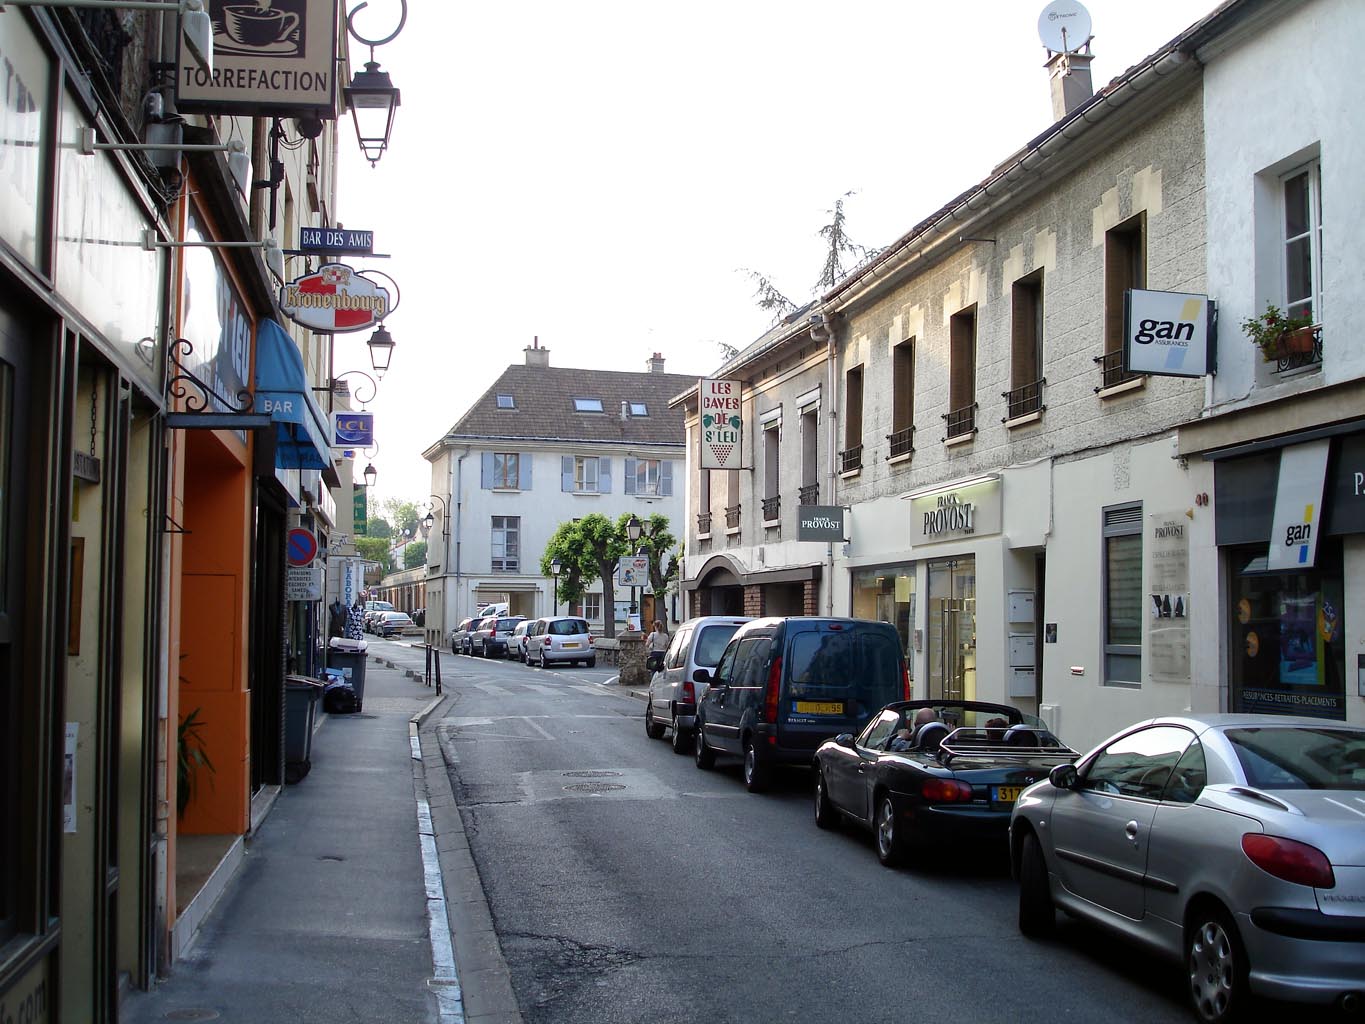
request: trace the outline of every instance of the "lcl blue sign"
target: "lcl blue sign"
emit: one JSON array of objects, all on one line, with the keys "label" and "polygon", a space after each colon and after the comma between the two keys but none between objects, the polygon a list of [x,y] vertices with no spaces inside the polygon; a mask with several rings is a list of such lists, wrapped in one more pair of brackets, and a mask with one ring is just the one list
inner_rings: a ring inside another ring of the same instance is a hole
[{"label": "lcl blue sign", "polygon": [[348,448],[358,448],[371,446],[374,442],[374,414],[369,412],[333,412],[334,425],[335,447]]}]

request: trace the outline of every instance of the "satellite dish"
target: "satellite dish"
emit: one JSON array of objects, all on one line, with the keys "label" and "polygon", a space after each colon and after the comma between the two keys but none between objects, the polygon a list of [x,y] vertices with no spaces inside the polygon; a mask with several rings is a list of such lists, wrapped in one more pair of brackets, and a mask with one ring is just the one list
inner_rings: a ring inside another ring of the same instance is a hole
[{"label": "satellite dish", "polygon": [[1038,23],[1039,36],[1044,46],[1050,51],[1056,53],[1067,53],[1076,51],[1091,38],[1092,26],[1090,14],[1078,0],[1054,0],[1041,11]]}]

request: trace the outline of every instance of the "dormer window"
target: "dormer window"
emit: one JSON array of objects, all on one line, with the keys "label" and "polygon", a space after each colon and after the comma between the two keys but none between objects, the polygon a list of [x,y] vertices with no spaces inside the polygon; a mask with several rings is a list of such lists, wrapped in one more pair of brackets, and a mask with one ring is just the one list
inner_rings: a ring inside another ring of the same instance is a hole
[{"label": "dormer window", "polygon": [[515,404],[514,397],[509,394],[498,394],[496,397],[496,407],[499,409],[515,409]]},{"label": "dormer window", "polygon": [[603,413],[603,407],[601,399],[593,398],[574,398],[574,408],[578,412]]},{"label": "dormer window", "polygon": [[629,407],[631,417],[641,417],[648,416],[648,412],[647,405],[642,402],[630,402]]}]

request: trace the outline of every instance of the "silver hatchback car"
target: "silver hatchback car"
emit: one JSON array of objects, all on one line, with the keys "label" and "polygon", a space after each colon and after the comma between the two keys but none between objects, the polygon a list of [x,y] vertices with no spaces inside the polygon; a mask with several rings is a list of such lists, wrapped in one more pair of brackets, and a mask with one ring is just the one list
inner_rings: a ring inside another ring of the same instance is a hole
[{"label": "silver hatchback car", "polygon": [[1051,932],[1057,907],[1181,961],[1188,975],[1190,1000],[1200,1020],[1221,1023],[1243,1015],[1252,994],[1359,1010],[1365,997],[1365,728],[1332,721],[1264,715],[1197,715],[1157,718],[1125,729],[1073,765],[1062,765],[1019,797],[1011,818],[1011,863],[1020,885],[1019,929],[1029,935]]}]

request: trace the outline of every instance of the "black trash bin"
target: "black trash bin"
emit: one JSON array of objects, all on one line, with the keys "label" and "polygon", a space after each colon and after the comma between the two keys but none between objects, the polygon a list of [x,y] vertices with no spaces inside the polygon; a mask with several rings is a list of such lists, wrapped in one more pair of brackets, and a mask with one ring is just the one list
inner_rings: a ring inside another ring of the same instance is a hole
[{"label": "black trash bin", "polygon": [[296,783],[307,775],[311,767],[311,739],[314,728],[317,703],[323,692],[323,682],[307,676],[290,675],[286,677],[286,730],[285,743],[286,765],[285,779],[288,784]]},{"label": "black trash bin", "polygon": [[350,683],[356,694],[356,712],[362,710],[364,694],[367,651],[367,641],[337,637],[330,639],[328,653],[328,667],[340,671],[346,680]]}]

